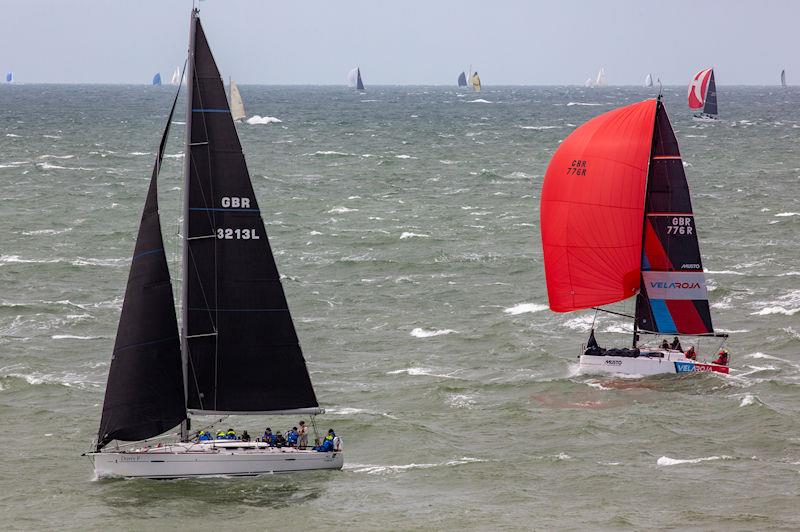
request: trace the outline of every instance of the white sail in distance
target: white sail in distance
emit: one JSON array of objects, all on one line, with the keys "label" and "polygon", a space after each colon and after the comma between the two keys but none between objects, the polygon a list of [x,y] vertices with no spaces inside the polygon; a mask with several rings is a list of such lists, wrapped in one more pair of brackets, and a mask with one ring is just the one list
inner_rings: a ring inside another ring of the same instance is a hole
[{"label": "white sail in distance", "polygon": [[607,81],[605,72],[603,67],[601,67],[597,75],[595,82],[595,86],[599,86],[600,87],[605,86],[607,85]]},{"label": "white sail in distance", "polygon": [[238,87],[232,79],[230,81],[230,109],[232,118],[235,122],[244,119],[246,115],[242,99]]},{"label": "white sail in distance", "polygon": [[649,74],[646,75],[644,87],[651,87],[653,86],[653,82],[651,74],[647,73]]},{"label": "white sail in distance", "polygon": [[176,67],[172,75],[170,83],[172,85],[178,85],[180,82],[181,78],[181,74],[180,67]]}]

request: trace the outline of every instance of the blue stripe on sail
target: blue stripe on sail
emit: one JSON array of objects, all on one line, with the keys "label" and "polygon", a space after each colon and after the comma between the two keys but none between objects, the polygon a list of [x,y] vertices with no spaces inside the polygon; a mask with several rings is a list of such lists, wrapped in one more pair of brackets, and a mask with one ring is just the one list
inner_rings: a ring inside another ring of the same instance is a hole
[{"label": "blue stripe on sail", "polygon": [[247,212],[253,212],[260,213],[260,209],[254,209],[232,208],[190,208],[189,211],[212,211],[219,212],[217,211],[226,212],[230,211]]},{"label": "blue stripe on sail", "polygon": [[288,308],[280,309],[227,309],[205,308],[190,308],[187,310],[193,311],[216,312],[288,312]]},{"label": "blue stripe on sail", "polygon": [[646,253],[642,252],[642,270],[649,270],[652,268],[651,267],[647,258]]},{"label": "blue stripe on sail", "polygon": [[141,252],[133,256],[132,260],[136,260],[136,259],[145,255],[146,255],[163,251],[163,248],[154,248],[156,249],[152,249]]},{"label": "blue stripe on sail", "polygon": [[659,299],[649,299],[650,305],[656,324],[658,332],[667,333],[677,333],[677,329],[666,304],[665,300]]},{"label": "blue stripe on sail", "polygon": [[192,112],[205,113],[230,113],[230,109],[201,109],[197,108],[199,109],[192,109]]}]

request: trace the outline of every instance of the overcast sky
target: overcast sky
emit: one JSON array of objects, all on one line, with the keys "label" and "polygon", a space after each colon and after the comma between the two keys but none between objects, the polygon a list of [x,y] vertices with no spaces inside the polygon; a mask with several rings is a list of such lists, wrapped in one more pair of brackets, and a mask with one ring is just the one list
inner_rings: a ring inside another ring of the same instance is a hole
[{"label": "overcast sky", "polygon": [[[343,84],[347,70],[359,64],[365,84],[454,84],[459,72],[472,64],[486,86],[509,84],[534,85],[581,84],[604,66],[610,85],[641,84],[648,71],[668,84],[687,84],[692,74],[707,66],[715,66],[717,84],[777,85],[780,69],[786,68],[788,81],[800,80],[800,1],[796,0],[544,0],[207,0],[199,3],[201,18],[222,74],[245,84]],[[0,0],[0,71],[14,70],[17,82],[147,83],[159,70],[165,79],[185,58],[191,0]]]}]

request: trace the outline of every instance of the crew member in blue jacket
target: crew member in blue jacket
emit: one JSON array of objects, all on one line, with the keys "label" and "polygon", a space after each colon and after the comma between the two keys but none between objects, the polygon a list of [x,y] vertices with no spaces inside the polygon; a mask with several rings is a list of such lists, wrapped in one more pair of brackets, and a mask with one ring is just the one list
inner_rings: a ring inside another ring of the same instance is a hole
[{"label": "crew member in blue jacket", "polygon": [[329,452],[334,451],[334,442],[335,434],[333,429],[329,429],[328,433],[320,446],[318,446],[316,450],[319,452]]}]

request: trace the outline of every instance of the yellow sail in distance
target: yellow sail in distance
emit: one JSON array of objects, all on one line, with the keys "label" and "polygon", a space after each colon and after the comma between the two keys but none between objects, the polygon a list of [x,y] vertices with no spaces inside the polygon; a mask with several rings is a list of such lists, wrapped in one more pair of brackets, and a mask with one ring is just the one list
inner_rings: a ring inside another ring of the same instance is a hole
[{"label": "yellow sail in distance", "polygon": [[473,88],[475,92],[480,92],[481,88],[481,82],[479,77],[477,71],[470,76],[470,84]]}]

